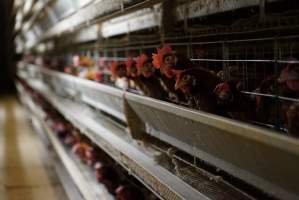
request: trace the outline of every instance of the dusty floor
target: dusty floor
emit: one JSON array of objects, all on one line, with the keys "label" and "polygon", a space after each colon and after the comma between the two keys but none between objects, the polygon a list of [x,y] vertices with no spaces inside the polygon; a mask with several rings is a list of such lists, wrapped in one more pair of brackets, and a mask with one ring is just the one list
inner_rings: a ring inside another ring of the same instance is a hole
[{"label": "dusty floor", "polygon": [[19,105],[14,97],[0,97],[0,200],[66,200],[67,198],[47,155],[45,147],[38,136],[31,129],[25,110]]}]

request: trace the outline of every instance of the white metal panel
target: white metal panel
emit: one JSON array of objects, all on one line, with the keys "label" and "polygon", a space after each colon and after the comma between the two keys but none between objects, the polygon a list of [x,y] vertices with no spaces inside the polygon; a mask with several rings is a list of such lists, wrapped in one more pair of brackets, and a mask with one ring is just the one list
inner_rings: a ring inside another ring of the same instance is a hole
[{"label": "white metal panel", "polygon": [[71,0],[57,0],[53,6],[53,9],[55,13],[58,17],[60,19],[61,19],[69,15],[75,11],[74,5]]},{"label": "white metal panel", "polygon": [[83,29],[76,33],[74,37],[72,38],[72,42],[77,43],[85,42],[95,40],[99,37],[98,36],[99,29],[98,25],[94,25],[92,26],[91,26],[87,28]]},{"label": "white metal panel", "polygon": [[25,33],[26,43],[26,45],[25,43],[26,48],[30,48],[34,45],[36,41],[36,38],[35,34],[33,30],[31,30]]},{"label": "white metal panel", "polygon": [[[233,10],[259,5],[260,0],[195,0],[187,4],[188,12],[188,18],[193,18],[200,17],[217,13]],[[177,10],[178,19],[180,20],[184,19],[185,11],[186,11],[185,6],[186,4],[178,7]],[[270,2],[279,1],[280,0],[267,0],[268,4]]]},{"label": "white metal panel", "polygon": [[78,8],[84,7],[85,6],[95,0],[73,0],[77,7]]},{"label": "white metal panel", "polygon": [[25,45],[21,38],[22,37],[17,36],[15,40],[16,48],[16,53],[21,53],[24,49],[24,45]]},{"label": "white metal panel", "polygon": [[[77,27],[78,26],[84,23],[89,23],[89,21],[95,19],[95,18],[121,9],[122,7],[121,1],[117,0],[98,0],[81,9],[75,14],[65,19],[58,23],[49,30],[44,36],[44,38],[48,38],[62,33],[66,31],[71,31]],[[124,3],[128,2],[128,0],[122,0],[123,4]]]},{"label": "white metal panel", "polygon": [[38,39],[43,33],[43,32],[41,28],[37,23],[34,27],[33,25],[33,28],[32,28],[34,32]]},{"label": "white metal panel", "polygon": [[28,0],[24,1],[25,3],[24,2],[23,12],[25,15],[30,11],[33,5],[33,0]]},{"label": "white metal panel", "polygon": [[161,22],[161,6],[160,4],[152,8],[148,8],[140,10],[130,14],[112,19],[107,21],[102,24],[101,32],[103,37],[109,37],[117,35],[131,32],[145,29],[160,26]]}]

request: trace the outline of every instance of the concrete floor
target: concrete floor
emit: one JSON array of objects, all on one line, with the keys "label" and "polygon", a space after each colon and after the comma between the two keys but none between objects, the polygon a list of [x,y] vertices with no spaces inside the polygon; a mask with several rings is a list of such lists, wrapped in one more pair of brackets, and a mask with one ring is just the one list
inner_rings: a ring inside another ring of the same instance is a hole
[{"label": "concrete floor", "polygon": [[14,97],[0,97],[0,200],[66,200],[67,198],[62,186],[51,164],[45,148],[37,134],[32,131],[25,111],[19,105]]}]

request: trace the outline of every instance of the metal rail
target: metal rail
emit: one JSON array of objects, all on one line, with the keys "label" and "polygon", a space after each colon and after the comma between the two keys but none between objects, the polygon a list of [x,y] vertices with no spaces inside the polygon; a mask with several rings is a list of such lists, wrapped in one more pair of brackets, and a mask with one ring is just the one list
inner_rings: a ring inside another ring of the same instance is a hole
[{"label": "metal rail", "polygon": [[[248,42],[252,42],[269,41],[277,39],[283,40],[292,39],[298,39],[299,35],[292,35],[288,36],[279,36],[279,38],[275,37],[256,38],[248,39],[220,40],[215,41],[199,42],[189,41],[191,42],[165,42],[173,46],[189,46],[215,44],[219,44],[221,45],[225,43],[226,44],[241,43]],[[117,51],[123,51],[141,49],[147,49],[156,48],[161,44],[161,40],[155,40],[151,41],[140,42],[145,44],[133,43],[127,44],[121,43],[122,46],[127,46],[125,47],[121,47],[107,46],[103,45],[107,51],[112,51],[110,52]],[[167,40],[189,39],[193,39],[189,37],[191,36],[179,36],[181,37],[168,38]],[[96,46],[92,45],[88,48],[94,49],[95,47]],[[147,43],[157,43],[156,45],[152,45]]]},{"label": "metal rail", "polygon": [[[192,44],[196,45],[213,44],[234,43],[253,42],[266,41],[273,40],[277,39],[277,36],[272,36],[274,37],[255,38],[247,39],[235,39],[219,40],[215,41],[199,42],[192,42],[188,43],[184,42],[172,43],[170,44],[177,45],[188,45]],[[188,39],[194,39],[192,38],[197,36],[191,35],[188,36],[172,37],[164,38],[167,40]],[[296,35],[280,36],[279,35],[279,39],[284,39],[282,40],[289,39],[298,39],[299,37],[299,35],[295,34]]]},{"label": "metal rail", "polygon": [[213,62],[252,62],[269,63],[273,63],[290,64],[299,64],[299,61],[291,60],[275,60],[267,59],[269,60],[255,59],[204,59],[190,58],[191,61],[196,61]]},{"label": "metal rail", "polygon": [[299,99],[291,98],[280,96],[268,94],[259,93],[257,92],[253,92],[241,91],[242,93],[252,95],[261,96],[273,98],[277,98],[281,100],[283,100],[295,102],[299,102]]}]

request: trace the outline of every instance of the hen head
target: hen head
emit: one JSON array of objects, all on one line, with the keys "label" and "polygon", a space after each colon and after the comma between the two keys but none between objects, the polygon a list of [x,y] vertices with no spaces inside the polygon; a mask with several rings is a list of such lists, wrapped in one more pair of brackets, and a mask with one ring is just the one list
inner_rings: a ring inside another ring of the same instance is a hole
[{"label": "hen head", "polygon": [[137,56],[136,65],[138,71],[138,75],[142,75],[147,78],[151,77],[154,74],[155,70],[154,65],[153,67],[152,59],[150,59],[147,55],[143,54],[141,54],[138,58]]},{"label": "hen head", "polygon": [[64,69],[64,71],[65,73],[75,75],[76,74],[75,70],[76,71],[74,67],[70,66],[66,66]]},{"label": "hen head", "polygon": [[191,90],[191,89],[195,84],[196,80],[195,76],[192,75],[183,71],[176,71],[176,79],[175,88],[176,90],[180,89],[184,94],[189,94]]},{"label": "hen head", "polygon": [[120,63],[115,61],[114,63],[113,61],[111,68],[111,72],[113,76],[121,78],[126,77],[127,74],[126,65],[125,63],[121,62]]},{"label": "hen head", "polygon": [[103,163],[98,162],[96,163],[95,163],[94,167],[97,180],[100,182],[104,180],[105,179],[106,179],[105,175],[106,176],[107,167],[102,164]]},{"label": "hen head", "polygon": [[81,142],[79,142],[75,144],[72,148],[72,152],[78,156],[84,163],[85,161],[85,152],[89,145],[85,143]]},{"label": "hen head", "polygon": [[297,137],[299,136],[299,127],[298,123],[299,119],[299,104],[298,102],[293,104],[288,108],[286,115],[287,117],[287,124],[288,132],[293,135]]},{"label": "hen head", "polygon": [[119,200],[137,200],[144,199],[144,196],[141,191],[136,188],[130,186],[126,186],[120,185],[115,189],[116,199]]},{"label": "hen head", "polygon": [[115,191],[116,196],[117,200],[128,200],[132,197],[131,196],[129,189],[125,186],[120,185],[120,187],[119,185]]},{"label": "hen head", "polygon": [[73,146],[77,141],[75,137],[71,134],[69,134],[65,137],[64,141],[64,145],[65,144],[68,146]]},{"label": "hen head", "polygon": [[232,98],[232,92],[231,87],[228,82],[225,82],[218,84],[214,90],[215,95],[216,95],[218,100],[222,102],[230,101]]},{"label": "hen head", "polygon": [[165,53],[163,60],[164,64],[166,67],[170,67],[170,68],[174,66],[176,66],[178,59],[176,55],[177,54],[171,53],[167,53],[166,55]]},{"label": "hen head", "polygon": [[169,45],[165,45],[160,49],[159,47],[157,50],[157,54],[153,54],[152,59],[153,57],[153,64],[155,68],[160,69],[161,73],[165,75],[168,78],[172,78],[176,75],[173,72],[173,66],[175,66],[177,62],[177,57],[175,53]]},{"label": "hen head", "polygon": [[132,57],[129,57],[126,62],[126,67],[127,75],[133,77],[137,77],[138,75],[138,71],[136,66],[136,62],[134,61]]},{"label": "hen head", "polygon": [[[286,68],[283,69],[278,80],[279,83],[285,83],[290,90],[292,91],[299,92],[299,66],[296,62],[298,61],[294,59],[292,59],[291,62],[291,63],[288,64]],[[294,62],[295,63],[292,63],[293,60]]]},{"label": "hen head", "polygon": [[87,164],[90,166],[94,163],[96,162],[97,158],[97,153],[96,149],[92,146],[88,146],[85,151],[85,156]]}]

